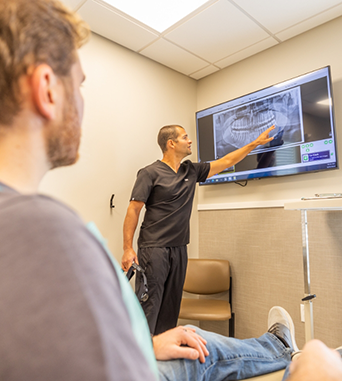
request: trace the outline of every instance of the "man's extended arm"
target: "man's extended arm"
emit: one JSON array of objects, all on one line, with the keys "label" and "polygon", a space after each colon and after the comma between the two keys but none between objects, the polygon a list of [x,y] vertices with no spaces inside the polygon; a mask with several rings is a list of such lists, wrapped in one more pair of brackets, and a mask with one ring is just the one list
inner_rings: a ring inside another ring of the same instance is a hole
[{"label": "man's extended arm", "polygon": [[249,153],[259,145],[263,145],[272,140],[274,138],[269,136],[270,131],[276,127],[272,126],[261,134],[259,136],[257,139],[241,148],[234,151],[217,160],[210,163],[210,172],[209,170],[208,178],[236,164],[246,157]]},{"label": "man's extended arm", "polygon": [[133,239],[134,233],[136,229],[141,209],[144,205],[144,202],[140,201],[131,201],[128,207],[126,215],[124,222],[123,231],[123,245],[124,253],[122,259],[122,270],[127,271],[131,266],[132,262],[138,263],[138,259],[136,254],[133,248]]}]

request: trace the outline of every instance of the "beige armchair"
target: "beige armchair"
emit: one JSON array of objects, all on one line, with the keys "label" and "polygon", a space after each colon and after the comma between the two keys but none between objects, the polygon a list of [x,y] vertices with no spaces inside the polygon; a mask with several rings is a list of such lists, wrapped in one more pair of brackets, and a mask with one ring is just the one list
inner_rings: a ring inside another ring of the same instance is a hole
[{"label": "beige armchair", "polygon": [[[200,298],[187,298],[183,297],[180,310],[179,319],[197,320],[201,321],[205,320],[220,321],[229,320],[229,336],[234,336],[234,315],[231,310],[231,285],[230,266],[228,260],[202,259],[189,259],[185,281],[183,290],[189,293],[198,295]],[[200,297],[202,295],[212,295],[224,292],[229,291],[229,300],[223,300],[211,299]]]}]

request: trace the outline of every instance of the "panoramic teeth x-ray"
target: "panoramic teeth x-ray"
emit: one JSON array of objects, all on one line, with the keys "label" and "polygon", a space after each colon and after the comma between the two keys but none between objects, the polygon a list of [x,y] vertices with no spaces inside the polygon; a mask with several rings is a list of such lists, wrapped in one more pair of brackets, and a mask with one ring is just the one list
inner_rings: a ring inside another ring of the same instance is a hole
[{"label": "panoramic teeth x-ray", "polygon": [[275,129],[271,132],[270,136],[274,136],[274,140],[266,145],[257,147],[253,152],[258,152],[268,150],[277,146],[285,146],[303,141],[303,124],[301,118],[301,110],[300,93],[299,88],[294,88],[264,99],[253,102],[216,114],[214,118],[215,145],[217,159],[233,149],[240,148],[256,139],[261,133],[273,125],[275,125]]}]

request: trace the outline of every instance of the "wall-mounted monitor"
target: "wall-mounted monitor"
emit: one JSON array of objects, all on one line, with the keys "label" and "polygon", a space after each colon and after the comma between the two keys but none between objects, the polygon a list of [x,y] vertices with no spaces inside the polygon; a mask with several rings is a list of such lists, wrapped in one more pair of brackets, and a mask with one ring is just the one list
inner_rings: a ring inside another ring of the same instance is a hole
[{"label": "wall-mounted monitor", "polygon": [[203,110],[196,113],[197,128],[198,162],[209,162],[217,159],[253,141],[264,131],[271,126],[276,126],[270,135],[275,137],[271,142],[265,145],[256,147],[248,156],[239,163],[208,179],[199,185],[229,182],[237,182],[247,180],[324,171],[338,168],[337,154],[333,112],[333,103],[330,70],[329,66],[317,70]]}]

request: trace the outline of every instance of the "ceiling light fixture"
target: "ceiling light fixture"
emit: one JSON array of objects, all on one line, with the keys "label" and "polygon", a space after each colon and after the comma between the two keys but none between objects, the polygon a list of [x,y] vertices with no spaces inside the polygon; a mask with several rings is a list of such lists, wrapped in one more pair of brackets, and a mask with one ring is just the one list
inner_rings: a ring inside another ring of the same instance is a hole
[{"label": "ceiling light fixture", "polygon": [[161,33],[207,2],[209,0],[105,0],[106,3],[125,13],[160,33]]}]

